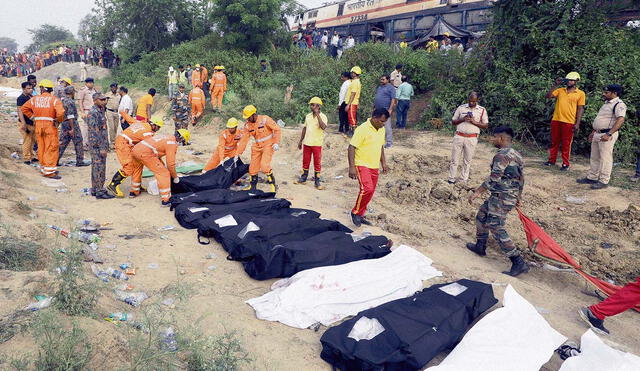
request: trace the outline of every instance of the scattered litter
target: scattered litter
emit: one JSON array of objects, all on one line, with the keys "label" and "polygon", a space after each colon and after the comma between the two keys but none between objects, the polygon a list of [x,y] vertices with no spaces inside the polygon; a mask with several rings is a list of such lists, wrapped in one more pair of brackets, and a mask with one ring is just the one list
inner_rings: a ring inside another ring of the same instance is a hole
[{"label": "scattered litter", "polygon": [[45,295],[35,295],[34,297],[36,301],[41,301],[47,298],[47,296]]},{"label": "scattered litter", "polygon": [[565,207],[558,207],[557,210],[561,211],[565,211],[568,209]]},{"label": "scattered litter", "polygon": [[54,191],[56,191],[56,193],[63,193],[68,192],[68,189],[66,188],[58,188]]},{"label": "scattered litter", "polygon": [[34,219],[38,216],[34,213],[29,213],[28,216],[32,219]]},{"label": "scattered litter", "polygon": [[161,227],[156,230],[160,231],[166,231],[175,230],[176,227],[172,225],[168,225]]},{"label": "scattered litter", "polygon": [[71,232],[60,227],[53,225],[49,225],[48,227],[57,232],[64,237],[71,239],[76,239],[81,242],[89,244],[93,242],[94,243],[98,243],[101,239],[99,235],[78,231]]},{"label": "scattered litter", "polygon": [[88,246],[83,246],[82,249],[84,260],[86,262],[93,262],[101,264],[105,262],[104,261],[96,252],[97,248],[98,250],[98,245],[94,243],[92,243]]},{"label": "scattered litter", "polygon": [[108,318],[105,318],[105,320],[112,321],[122,321],[122,322],[135,320],[134,319],[134,315],[126,312],[117,312],[113,313],[110,313]]},{"label": "scattered litter", "polygon": [[130,284],[127,283],[123,283],[123,284],[116,286],[117,291],[118,290],[125,291],[132,291],[134,288],[134,286]]},{"label": "scattered litter", "polygon": [[33,201],[39,199],[35,196],[30,196],[26,198],[28,199],[26,200]]},{"label": "scattered litter", "polygon": [[208,266],[207,269],[211,271],[215,271],[216,267],[215,265],[210,265],[212,266]]},{"label": "scattered litter", "polygon": [[338,179],[336,180],[341,179],[345,177],[343,175],[339,175],[334,177],[336,178],[334,179]]},{"label": "scattered litter", "polygon": [[107,244],[109,245],[104,245],[103,248],[112,250],[116,249],[116,245],[112,244]]},{"label": "scattered litter", "polygon": [[565,200],[570,203],[574,204],[578,204],[580,205],[585,204],[587,200],[586,197],[581,197],[567,196]]},{"label": "scattered litter", "polygon": [[43,185],[54,188],[59,188],[66,187],[64,183],[60,180],[50,179],[43,179],[42,182]]},{"label": "scattered litter", "polygon": [[176,352],[178,349],[178,344],[177,342],[175,333],[173,328],[172,327],[168,327],[167,329],[161,332],[162,340],[161,348],[166,351],[172,352]]},{"label": "scattered litter", "polygon": [[53,300],[53,297],[50,297],[46,298],[30,304],[24,308],[26,310],[35,311],[46,308],[50,306]]},{"label": "scattered litter", "polygon": [[99,247],[99,245],[97,243],[93,242],[89,244],[89,247],[94,251],[96,251]]},{"label": "scattered litter", "polygon": [[19,159],[20,157],[17,152],[12,152],[14,153],[11,153],[10,157],[14,159]]},{"label": "scattered litter", "polygon": [[159,264],[155,263],[149,263],[148,266],[148,268],[152,269],[156,269],[159,268]]},{"label": "scattered litter", "polygon": [[136,273],[136,268],[126,268],[124,272],[125,274],[130,276],[131,275],[135,275]]},{"label": "scattered litter", "polygon": [[129,263],[124,263],[119,266],[122,270],[128,269],[127,268],[131,267],[131,264]]},{"label": "scattered litter", "polygon": [[173,298],[166,298],[160,303],[167,306],[173,306],[175,301]]},{"label": "scattered litter", "polygon": [[89,196],[91,191],[91,189],[89,188],[83,188],[79,191],[81,192],[83,196]]},{"label": "scattered litter", "polygon": [[602,247],[600,248],[606,249],[610,249],[615,247],[612,243],[606,242],[602,242],[600,246]]},{"label": "scattered litter", "polygon": [[142,302],[148,298],[147,294],[143,292],[127,292],[120,290],[115,290],[115,294],[117,299],[135,307],[139,306]]},{"label": "scattered litter", "polygon": [[152,195],[159,195],[159,191],[158,184],[156,179],[154,179],[150,181],[147,187],[147,192]]},{"label": "scattered litter", "polygon": [[160,235],[160,239],[165,240],[169,239],[168,238],[168,236],[164,235]]},{"label": "scattered litter", "polygon": [[280,119],[278,119],[277,123],[281,128],[286,126],[286,123]]},{"label": "scattered litter", "polygon": [[206,255],[205,258],[208,259],[213,259],[215,258],[215,254],[214,253],[210,253]]}]

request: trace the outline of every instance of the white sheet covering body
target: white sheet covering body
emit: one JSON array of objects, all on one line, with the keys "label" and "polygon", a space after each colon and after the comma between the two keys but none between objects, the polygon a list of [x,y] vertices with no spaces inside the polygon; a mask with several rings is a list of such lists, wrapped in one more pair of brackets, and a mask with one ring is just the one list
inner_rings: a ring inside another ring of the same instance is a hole
[{"label": "white sheet covering body", "polygon": [[604,370],[611,371],[636,371],[640,370],[640,357],[633,354],[620,351],[610,347],[603,342],[592,330],[589,330],[582,335],[580,347],[581,351],[580,355],[568,358],[563,363],[559,371],[600,371]]},{"label": "white sheet covering body", "polygon": [[462,340],[446,358],[438,366],[430,367],[427,371],[458,371],[462,370],[487,371],[539,371],[541,366],[549,360],[555,349],[565,342],[567,338],[553,329],[531,304],[522,297],[509,285],[504,293],[503,307],[495,310],[488,314],[469,330]]},{"label": "white sheet covering body", "polygon": [[259,319],[275,321],[297,328],[306,328],[318,322],[326,326],[359,312],[393,300],[408,297],[423,288],[423,281],[443,274],[432,266],[432,260],[409,246],[401,245],[386,256],[378,259],[368,259],[340,265],[314,268],[300,272],[291,277],[277,281],[272,286],[272,291],[246,302],[254,308]]}]

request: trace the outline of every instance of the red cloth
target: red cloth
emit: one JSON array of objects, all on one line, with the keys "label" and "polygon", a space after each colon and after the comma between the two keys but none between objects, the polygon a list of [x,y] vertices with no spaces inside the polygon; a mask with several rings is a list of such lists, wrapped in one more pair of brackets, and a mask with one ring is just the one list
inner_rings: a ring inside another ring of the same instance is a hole
[{"label": "red cloth", "polygon": [[354,129],[357,125],[357,115],[358,105],[352,104],[348,106],[349,108],[347,112],[348,121],[351,128],[352,129]]},{"label": "red cloth", "polygon": [[637,308],[640,303],[640,277],[638,277],[636,282],[630,282],[621,289],[600,303],[589,308],[596,317],[603,320],[607,317],[613,316],[635,307]]},{"label": "red cloth", "polygon": [[379,175],[379,169],[373,169],[362,166],[356,166],[357,176],[360,186],[360,191],[357,198],[356,203],[352,211],[353,214],[364,216],[368,205],[374,195],[377,184]]},{"label": "red cloth", "polygon": [[556,163],[559,147],[562,146],[562,160],[563,164],[568,166],[571,164],[569,163],[574,130],[575,125],[559,121],[551,121],[551,146],[549,150],[549,156],[548,161],[554,164]]},{"label": "red cloth", "polygon": [[[534,242],[537,241],[535,245],[535,252],[540,255],[558,262],[564,263],[569,265],[580,275],[591,283],[608,296],[612,296],[621,291],[621,287],[596,278],[582,271],[580,265],[552,238],[539,226],[525,215],[518,207],[517,211],[524,228],[529,246],[534,246]],[[635,310],[640,311],[640,305],[636,298],[636,303],[626,309],[633,307]],[[623,299],[617,299],[627,303],[629,295],[625,293]],[[613,305],[614,308],[620,308],[620,306]],[[604,309],[610,308],[607,304]]]},{"label": "red cloth", "polygon": [[321,172],[321,164],[322,146],[311,146],[303,145],[303,170],[309,170],[312,156],[314,160],[314,168],[315,172]]},{"label": "red cloth", "polygon": [[147,118],[144,117],[139,115],[136,115],[136,119],[137,121],[146,122],[148,121]]}]

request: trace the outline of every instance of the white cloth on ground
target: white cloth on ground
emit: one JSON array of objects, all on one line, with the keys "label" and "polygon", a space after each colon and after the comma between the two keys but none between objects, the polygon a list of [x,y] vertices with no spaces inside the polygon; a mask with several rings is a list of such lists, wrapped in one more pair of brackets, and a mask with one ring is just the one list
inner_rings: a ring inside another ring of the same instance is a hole
[{"label": "white cloth on ground", "polygon": [[461,370],[488,371],[538,371],[550,358],[555,350],[568,339],[553,329],[537,311],[534,306],[522,297],[509,285],[504,293],[503,307],[495,310],[488,314],[469,330],[462,340],[454,349],[438,366],[430,367],[426,371],[457,371]]},{"label": "white cloth on ground", "polygon": [[432,260],[409,246],[401,245],[386,256],[378,259],[368,259],[335,266],[320,267],[299,272],[290,278],[279,280],[272,285],[272,291],[246,302],[254,308],[259,319],[275,321],[297,328],[306,328],[318,322],[326,326],[364,310],[398,299],[410,296],[423,288],[423,281],[443,274],[432,266]]},{"label": "white cloth on ground", "polygon": [[582,335],[580,347],[581,353],[577,356],[571,357],[564,361],[559,371],[599,371],[603,370],[612,371],[635,371],[640,370],[640,357],[633,354],[620,351],[613,348],[605,344],[592,330],[589,330]]}]

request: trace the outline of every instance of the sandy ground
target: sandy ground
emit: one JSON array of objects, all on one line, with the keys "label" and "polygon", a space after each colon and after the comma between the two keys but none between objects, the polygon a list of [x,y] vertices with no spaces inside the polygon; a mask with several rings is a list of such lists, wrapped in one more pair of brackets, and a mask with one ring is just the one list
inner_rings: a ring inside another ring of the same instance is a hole
[{"label": "sandy ground", "polygon": [[[227,261],[223,250],[216,244],[205,246],[198,244],[195,231],[181,229],[168,208],[160,208],[160,198],[148,194],[132,199],[96,200],[81,194],[80,190],[90,185],[90,168],[60,167],[60,174],[69,192],[59,193],[44,184],[35,169],[9,157],[10,152],[18,151],[19,135],[9,114],[0,117],[0,126],[5,134],[0,140],[0,169],[18,175],[16,182],[0,182],[0,223],[9,226],[15,234],[52,247],[55,233],[42,227],[45,223],[69,227],[78,219],[88,218],[111,223],[112,230],[104,231],[99,253],[108,267],[130,262],[139,269],[130,283],[149,294],[153,301],[167,298],[161,291],[168,285],[177,283],[190,289],[192,295],[172,308],[163,309],[177,323],[193,323],[197,318],[201,330],[209,334],[219,334],[226,330],[238,330],[246,348],[255,361],[245,369],[270,370],[329,370],[329,366],[319,358],[321,331],[293,329],[278,323],[256,320],[253,310],[243,301],[267,292],[274,281],[254,281],[245,274],[240,264]],[[499,273],[510,266],[492,243],[488,256],[483,259],[467,251],[463,243],[472,241],[475,231],[473,218],[479,202],[470,207],[466,200],[469,188],[447,185],[446,180],[451,137],[429,132],[402,131],[397,133],[394,147],[387,151],[391,171],[381,177],[378,191],[371,204],[370,216],[378,225],[359,229],[389,236],[396,243],[409,244],[433,259],[435,266],[444,272],[444,277],[425,282],[425,286],[462,278],[468,278],[493,283],[496,297],[501,299],[506,285],[510,284],[537,308],[553,327],[576,342],[586,328],[576,315],[579,307],[597,302],[595,298],[583,294],[584,282],[574,274],[553,272],[536,267],[519,279]],[[574,179],[586,170],[585,163],[577,164],[569,174],[540,167],[541,158],[527,158],[528,167],[523,209],[582,263],[605,277],[620,283],[639,274],[639,220],[618,227],[610,214],[598,218],[595,210],[603,205],[621,213],[631,204],[640,205],[640,191],[615,188],[594,192],[576,184]],[[347,138],[337,134],[337,126],[331,124],[323,153],[323,174],[327,189],[319,191],[308,185],[293,185],[301,165],[301,153],[296,147],[300,129],[285,129],[281,146],[272,163],[280,187],[279,196],[290,200],[294,207],[311,208],[350,227],[349,212],[357,192],[357,182],[348,178],[346,156]],[[31,302],[33,294],[46,288],[47,271],[14,273],[0,270],[0,315],[4,316]],[[97,349],[90,366],[98,370],[122,367],[124,335],[111,324],[96,317],[80,321],[91,333]],[[612,334],[607,340],[624,350],[640,355],[640,339],[637,334],[640,317],[639,313],[629,311],[606,321]],[[193,130],[192,146],[179,148],[178,160],[204,163],[215,146],[219,128],[206,125]],[[476,152],[470,186],[477,186],[487,174],[489,162],[494,150],[483,142]],[[33,340],[28,334],[21,334],[0,345],[0,353],[15,355],[34,350]],[[116,310],[137,311],[116,301],[107,290],[96,308],[101,316]],[[513,212],[508,221],[508,229],[519,247],[527,246],[517,215]],[[19,200],[34,209],[31,217],[15,213],[15,205]],[[114,154],[108,158],[107,179],[119,168]],[[576,205],[564,201],[567,195],[587,198],[586,204]],[[543,369],[556,370],[561,362],[556,355]],[[144,238],[126,240],[118,235],[139,234]],[[612,242],[615,248],[605,250],[600,247],[601,242]],[[631,209],[625,216],[633,221],[640,216]],[[157,231],[164,225],[175,225],[174,231]],[[74,159],[71,145],[64,158]],[[169,133],[173,128],[169,123],[160,132]],[[442,354],[429,364],[436,364],[447,354]],[[197,157],[186,150],[205,152]],[[42,210],[49,207],[66,212]],[[249,150],[242,157],[248,161]],[[148,268],[154,262],[159,268]]]}]

